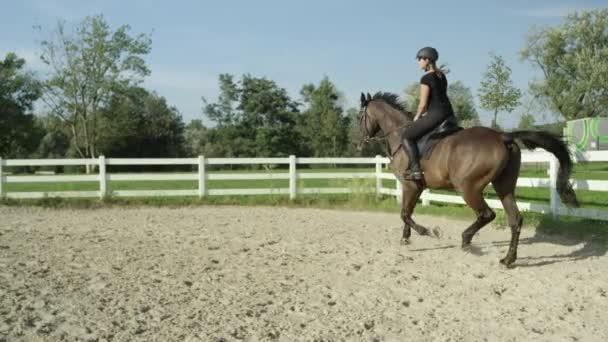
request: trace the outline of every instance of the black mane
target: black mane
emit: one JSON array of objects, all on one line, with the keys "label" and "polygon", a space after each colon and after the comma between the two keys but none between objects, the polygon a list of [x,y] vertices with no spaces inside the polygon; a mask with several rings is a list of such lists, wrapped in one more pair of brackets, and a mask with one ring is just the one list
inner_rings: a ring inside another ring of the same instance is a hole
[{"label": "black mane", "polygon": [[382,100],[388,104],[395,109],[396,109],[403,112],[407,112],[407,111],[404,104],[399,99],[398,95],[388,92],[377,92],[377,93],[373,95],[372,100]]}]

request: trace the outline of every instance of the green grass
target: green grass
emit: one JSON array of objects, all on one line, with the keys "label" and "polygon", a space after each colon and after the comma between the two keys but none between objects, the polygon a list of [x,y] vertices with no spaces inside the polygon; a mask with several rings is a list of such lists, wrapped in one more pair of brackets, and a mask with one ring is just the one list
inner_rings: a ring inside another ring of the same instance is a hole
[{"label": "green grass", "polygon": [[[71,199],[49,198],[34,200],[2,200],[3,205],[31,205],[55,208],[100,208],[116,206],[168,206],[173,207],[207,205],[237,205],[252,206],[259,205],[297,207],[309,207],[335,209],[383,211],[398,214],[400,209],[394,197],[386,196],[378,197],[374,194],[357,192],[349,195],[335,194],[311,195],[300,195],[291,202],[287,195],[233,196],[209,196],[202,199],[190,197],[116,198],[110,196],[102,201],[95,199]],[[577,239],[590,238],[602,242],[608,242],[608,223],[578,218],[561,217],[557,220],[542,214],[525,212],[524,217],[527,226],[549,234],[559,233]],[[63,182],[61,183],[6,183],[3,191],[16,192],[89,191],[97,191],[99,186],[98,182]],[[198,181],[113,181],[108,183],[109,190],[165,190],[198,189]],[[451,217],[471,221],[475,218],[470,208],[462,205],[438,203],[428,206],[416,206],[416,214]],[[288,180],[218,180],[207,182],[208,189],[264,188],[288,188]],[[362,188],[375,186],[375,180],[310,180],[298,180],[298,187],[347,187]],[[608,180],[608,163],[593,163],[591,164],[576,164],[572,178]],[[607,209],[608,205],[608,193],[583,190],[576,190],[577,195],[583,207]],[[549,200],[549,188],[517,188],[517,200],[522,201],[547,204]],[[374,168],[318,168],[298,170],[300,172],[374,172]],[[521,177],[547,178],[546,169],[540,166],[528,166],[522,169]],[[287,173],[284,169],[274,170],[222,170],[221,173]],[[498,210],[498,226],[505,226],[506,222],[503,211]],[[383,180],[384,187],[395,188],[395,181]],[[486,194],[488,198],[496,198],[492,188],[488,187]],[[444,191],[432,190],[436,193],[457,194],[453,191]]]},{"label": "green grass", "polygon": [[[348,195],[337,194],[317,195],[301,195],[291,202],[286,196],[214,196],[201,199],[194,197],[158,197],[114,198],[110,197],[104,200],[92,199],[74,199],[48,198],[32,200],[17,200],[7,199],[1,200],[0,204],[11,206],[39,206],[49,208],[92,209],[133,206],[181,207],[190,206],[213,205],[268,206],[279,206],[297,208],[315,208],[356,211],[376,211],[393,213],[399,215],[400,207],[393,197],[383,196],[378,197],[373,194],[356,193]],[[531,228],[546,234],[565,236],[575,242],[592,241],[608,246],[608,222],[568,217],[561,217],[554,219],[549,216],[537,213],[523,212],[524,225],[527,229]],[[471,209],[463,205],[449,204],[434,204],[427,206],[418,205],[415,210],[415,215],[424,215],[448,217],[462,220],[462,230],[476,219]],[[506,227],[506,219],[503,211],[498,210],[495,226],[502,228]]]}]

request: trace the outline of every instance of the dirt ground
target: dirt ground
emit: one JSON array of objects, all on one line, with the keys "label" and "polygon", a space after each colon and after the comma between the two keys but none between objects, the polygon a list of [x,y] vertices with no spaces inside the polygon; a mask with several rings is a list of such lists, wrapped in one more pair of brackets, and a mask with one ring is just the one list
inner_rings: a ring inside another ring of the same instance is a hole
[{"label": "dirt ground", "polygon": [[437,239],[413,235],[411,245],[400,246],[401,222],[398,214],[326,210],[253,207],[140,208],[80,210],[0,207],[0,341],[420,341],[608,341],[608,259],[605,246],[537,234],[532,228],[523,231],[516,268],[506,269],[497,264],[508,248],[509,231],[486,227],[474,240],[474,253],[465,253],[459,248],[461,232],[470,222],[423,216],[416,217],[420,224],[443,229],[443,238]]}]

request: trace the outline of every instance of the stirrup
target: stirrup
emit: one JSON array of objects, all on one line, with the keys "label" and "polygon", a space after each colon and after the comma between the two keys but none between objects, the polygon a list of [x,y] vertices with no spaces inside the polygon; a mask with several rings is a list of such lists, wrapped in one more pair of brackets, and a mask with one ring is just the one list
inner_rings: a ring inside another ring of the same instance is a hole
[{"label": "stirrup", "polygon": [[424,173],[420,170],[416,171],[406,170],[406,171],[403,176],[404,176],[404,179],[407,180],[419,181],[424,179],[423,174]]}]

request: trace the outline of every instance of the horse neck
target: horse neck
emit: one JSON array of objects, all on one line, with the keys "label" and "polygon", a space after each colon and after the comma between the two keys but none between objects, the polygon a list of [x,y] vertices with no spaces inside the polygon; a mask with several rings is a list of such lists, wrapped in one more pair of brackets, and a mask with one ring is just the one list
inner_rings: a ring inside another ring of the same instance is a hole
[{"label": "horse neck", "polygon": [[402,127],[411,120],[403,113],[385,104],[380,105],[382,106],[378,106],[377,117],[380,128],[385,135],[392,151],[394,151],[401,143],[401,137]]}]

